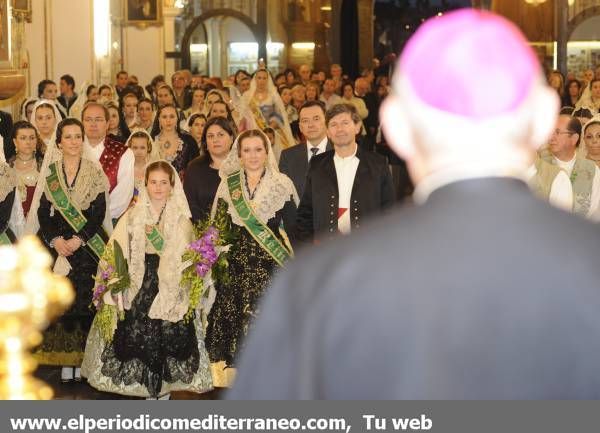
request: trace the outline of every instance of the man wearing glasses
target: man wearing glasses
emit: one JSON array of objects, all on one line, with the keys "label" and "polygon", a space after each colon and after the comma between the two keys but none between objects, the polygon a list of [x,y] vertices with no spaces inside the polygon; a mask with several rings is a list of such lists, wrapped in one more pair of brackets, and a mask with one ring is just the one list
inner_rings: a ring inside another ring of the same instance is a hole
[{"label": "man wearing glasses", "polygon": [[545,157],[546,161],[565,171],[569,177],[573,188],[573,212],[584,217],[588,218],[595,214],[600,201],[600,170],[593,161],[588,160],[578,155],[577,150],[581,135],[581,124],[579,120],[567,115],[560,115],[557,120],[556,125],[549,142],[550,155]]},{"label": "man wearing glasses", "polygon": [[109,114],[107,109],[104,105],[96,103],[88,103],[84,108],[82,114],[85,135],[84,142],[84,156],[93,161],[98,161],[109,181],[110,201],[110,213],[114,224],[127,208],[133,196],[134,182],[134,153],[122,143],[112,139],[107,135]]}]

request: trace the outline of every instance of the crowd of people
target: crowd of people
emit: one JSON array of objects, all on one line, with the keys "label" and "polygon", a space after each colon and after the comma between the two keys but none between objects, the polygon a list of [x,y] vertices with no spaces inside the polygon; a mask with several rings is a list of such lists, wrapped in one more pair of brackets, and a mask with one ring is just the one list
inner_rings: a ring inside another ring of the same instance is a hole
[{"label": "crowd of people", "polygon": [[[355,230],[370,216],[384,212],[398,199],[378,125],[378,107],[388,92],[386,75],[376,78],[371,70],[351,82],[338,65],[332,65],[330,77],[303,66],[272,77],[268,70],[240,71],[226,79],[193,76],[187,71],[175,71],[168,86],[162,76],[156,76],[144,90],[134,77],[121,70],[116,77],[116,86],[84,84],[78,93],[71,75],[60,77],[60,92],[53,80],[40,81],[37,96],[23,100],[20,117],[3,137],[0,198],[2,243],[14,243],[23,235],[37,235],[53,257],[53,271],[69,278],[76,292],[75,302],[65,314],[45,331],[43,343],[33,353],[40,364],[60,367],[63,382],[80,381],[82,377],[99,390],[147,398],[167,398],[172,390],[202,392],[232,384],[238,355],[258,313],[261,300],[275,273],[294,257],[294,251]],[[199,304],[184,273],[191,266],[184,256],[198,238],[200,228],[217,220],[227,242],[227,273],[212,273],[209,304]]]},{"label": "crowd of people", "polygon": [[[379,123],[379,107],[390,91],[388,77],[368,70],[354,80],[347,79],[339,65],[332,65],[329,75],[302,65],[273,76],[263,67],[251,74],[242,70],[225,79],[193,75],[185,70],[173,73],[170,86],[160,74],[144,88],[124,70],[116,74],[116,86],[84,84],[78,93],[71,75],[60,77],[60,92],[53,80],[40,81],[37,96],[23,100],[19,121],[2,118],[3,153],[0,164],[0,244],[13,243],[26,234],[37,235],[54,259],[53,271],[69,278],[77,294],[73,306],[48,329],[34,355],[41,364],[60,366],[63,382],[86,380],[99,390],[148,398],[167,398],[171,391],[186,390],[200,393],[232,384],[237,357],[260,309],[260,302],[276,271],[285,265],[299,248],[311,248],[332,238],[359,230],[364,221],[385,211],[411,192],[412,186],[393,172],[399,160],[388,151]],[[550,203],[591,219],[600,221],[600,116],[600,68],[583,83],[572,78],[565,87],[561,76],[554,71],[548,79],[565,104],[548,145],[541,149],[528,174],[531,190]],[[198,304],[183,274],[190,265],[183,257],[205,222],[219,221],[227,230],[227,277],[213,274],[211,304]],[[108,290],[117,271],[125,284],[117,290]]]}]

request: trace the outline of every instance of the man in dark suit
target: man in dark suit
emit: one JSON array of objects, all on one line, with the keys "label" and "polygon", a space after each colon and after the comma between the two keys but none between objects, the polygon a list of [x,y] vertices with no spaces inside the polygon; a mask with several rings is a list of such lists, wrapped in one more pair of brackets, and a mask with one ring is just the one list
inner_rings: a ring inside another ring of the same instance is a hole
[{"label": "man in dark suit", "polygon": [[288,176],[293,182],[300,198],[303,194],[305,182],[310,160],[315,156],[333,149],[331,142],[328,140],[325,119],[326,112],[324,104],[320,101],[308,101],[302,105],[298,113],[300,129],[306,141],[282,151],[280,158],[279,167],[280,171]]},{"label": "man in dark suit", "polygon": [[296,241],[310,242],[342,233],[347,234],[360,227],[365,217],[379,213],[394,204],[394,190],[390,171],[385,158],[378,154],[360,149],[356,142],[356,138],[361,128],[361,119],[353,105],[346,104],[337,104],[327,111],[326,116],[327,133],[335,149],[314,157],[309,168],[305,187],[297,213]]},{"label": "man in dark suit", "polygon": [[[320,101],[308,101],[300,107],[299,114],[299,120],[300,130],[307,141],[291,147],[282,151],[280,158],[279,167],[281,172],[289,177],[293,182],[299,197],[302,197],[308,169],[310,161],[317,155],[332,149],[332,145],[327,136],[327,131],[325,121],[325,116],[326,112],[324,103]],[[286,228],[292,239],[295,240],[295,226]]]},{"label": "man in dark suit", "polygon": [[543,79],[537,58],[520,31],[507,20],[488,12],[464,9],[424,23],[405,46],[393,84],[395,90],[382,107],[382,121],[390,146],[405,159],[416,186],[415,199],[420,206],[394,211],[349,238],[342,237],[294,260],[271,286],[254,329],[246,343],[231,399],[600,399],[600,319],[598,313],[600,306],[600,233],[597,227],[534,198],[523,180],[537,149],[552,134],[559,100]]}]

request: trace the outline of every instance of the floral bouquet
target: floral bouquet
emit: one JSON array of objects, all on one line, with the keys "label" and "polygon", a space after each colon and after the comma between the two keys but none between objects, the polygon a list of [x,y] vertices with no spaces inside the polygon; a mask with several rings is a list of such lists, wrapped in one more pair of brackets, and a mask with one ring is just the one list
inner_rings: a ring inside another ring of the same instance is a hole
[{"label": "floral bouquet", "polygon": [[223,218],[216,218],[211,221],[205,221],[194,227],[194,234],[195,240],[189,244],[183,256],[183,262],[191,264],[183,271],[181,283],[190,286],[189,307],[184,319],[188,321],[194,317],[194,312],[200,303],[210,308],[210,289],[213,285],[214,279],[224,282],[228,281],[228,263],[227,258],[230,242],[227,225]]},{"label": "floral bouquet", "polygon": [[127,261],[124,257],[123,250],[118,242],[115,241],[106,247],[102,258],[99,263],[99,272],[95,279],[96,282],[93,291],[92,302],[98,311],[104,303],[102,298],[109,289],[111,294],[115,295],[121,292],[130,286],[130,280]]},{"label": "floral bouquet", "polygon": [[118,318],[123,319],[123,313],[118,311],[114,305],[104,304],[103,297],[107,291],[114,295],[122,292],[130,286],[130,279],[127,261],[124,257],[123,250],[116,240],[111,244],[107,245],[99,263],[99,273],[94,278],[96,283],[93,290],[92,303],[97,308],[97,313],[94,320],[103,339],[107,342],[112,340],[113,333]]}]

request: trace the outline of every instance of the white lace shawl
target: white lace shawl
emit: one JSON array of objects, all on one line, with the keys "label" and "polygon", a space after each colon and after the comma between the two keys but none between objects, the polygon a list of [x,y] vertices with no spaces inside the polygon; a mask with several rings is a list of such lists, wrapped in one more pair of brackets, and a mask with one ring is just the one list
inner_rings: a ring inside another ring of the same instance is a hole
[{"label": "white lace shawl", "polygon": [[8,164],[4,162],[0,162],[0,201],[4,201],[7,195],[15,189],[16,183],[16,175],[14,171]]},{"label": "white lace shawl", "polygon": [[[182,256],[193,237],[192,225],[190,221],[191,215],[179,177],[174,170],[175,185],[166,204],[159,229],[164,239],[164,248],[160,255],[160,261],[158,269],[159,285],[159,291],[150,308],[149,313],[149,318],[175,322],[182,320],[189,307],[189,287],[185,287],[180,284],[182,273],[191,263],[183,263]],[[109,244],[117,240],[128,262],[131,286],[115,299],[108,292],[104,297],[105,302],[112,305],[119,304],[126,310],[130,309],[132,304],[142,285],[145,271],[146,237],[146,227],[154,225],[156,221],[152,213],[150,200],[145,187],[140,192],[139,199],[135,206],[126,212],[117,225],[110,239]]]},{"label": "white lace shawl", "polygon": [[[273,143],[273,147],[276,149],[276,153],[280,153],[284,149],[297,144],[292,133],[284,103],[283,102],[276,87],[269,71],[265,70],[269,77],[267,81],[268,85],[267,90],[271,103],[275,106],[275,110],[283,120],[283,124],[277,132],[281,135],[275,139],[279,142]],[[251,80],[250,88],[243,95],[243,101],[248,107],[254,102],[252,102],[255,96],[257,86],[256,83],[256,72]],[[266,124],[268,119],[264,119]]]},{"label": "white lace shawl", "polygon": [[250,129],[257,129],[255,118],[243,97],[235,86],[230,86],[229,88],[231,99],[230,104],[232,112],[232,115],[236,123],[237,128],[240,133]]},{"label": "white lace shawl", "polygon": [[0,162],[0,201],[4,201],[9,193],[14,190],[15,194],[10,216],[8,226],[16,237],[18,239],[22,236],[25,225],[25,220],[18,188],[16,188],[17,182],[15,171],[6,162]]},{"label": "white lace shawl", "polygon": [[215,215],[219,197],[228,204],[228,212],[234,224],[244,227],[243,221],[238,216],[229,193],[227,182],[227,176],[241,170],[242,191],[247,202],[252,204],[252,208],[257,218],[266,224],[291,198],[297,206],[299,202],[298,195],[292,181],[285,175],[279,172],[271,145],[267,137],[261,131],[257,130],[269,144],[269,149],[266,170],[265,174],[258,185],[253,199],[250,200],[245,184],[245,173],[241,166],[238,154],[238,139],[236,139],[227,157],[223,162],[219,171],[221,181],[217,190],[211,213],[211,218]]},{"label": "white lace shawl", "polygon": [[79,92],[76,99],[69,109],[69,117],[75,118],[82,121],[81,115],[86,102],[87,102],[87,96],[86,91],[90,84],[89,82],[85,81],[80,87]]},{"label": "white lace shawl", "polygon": [[[80,170],[74,190],[70,193],[70,197],[75,205],[81,210],[86,210],[101,191],[105,193],[106,208],[102,226],[109,235],[112,231],[112,224],[110,216],[109,191],[109,186],[108,181],[99,163],[82,157]],[[46,178],[49,174],[49,166],[55,162],[60,164],[62,160],[62,152],[57,147],[54,133],[47,147],[39,174],[30,209],[27,218],[25,226],[25,234],[30,234],[35,235],[39,229],[39,220],[37,215],[42,194],[46,193]],[[50,201],[50,195],[46,194],[47,197]]]}]

